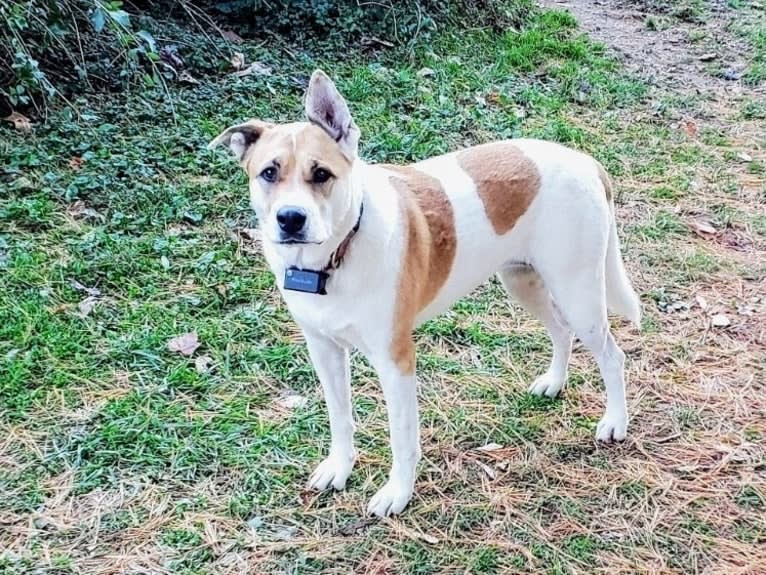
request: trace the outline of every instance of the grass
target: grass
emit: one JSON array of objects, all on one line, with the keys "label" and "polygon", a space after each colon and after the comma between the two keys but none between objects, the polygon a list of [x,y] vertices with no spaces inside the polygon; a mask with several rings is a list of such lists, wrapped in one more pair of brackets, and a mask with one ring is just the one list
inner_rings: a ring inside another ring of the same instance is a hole
[{"label": "grass", "polygon": [[[566,13],[541,12],[521,31],[446,30],[410,55],[396,50],[374,54],[283,51],[248,43],[241,50],[275,69],[273,76],[209,77],[198,87],[172,87],[172,99],[150,92],[104,98],[85,94],[77,104],[79,115],[59,109],[27,136],[0,127],[0,153],[5,160],[0,211],[0,572],[321,573],[692,572],[757,568],[765,538],[763,460],[764,249],[766,234],[762,213],[764,148],[759,99],[751,92],[721,107],[711,99],[650,87],[624,73],[603,47],[589,41]],[[631,437],[622,447],[600,447],[591,439],[604,399],[596,369],[583,350],[576,350],[565,400],[539,400],[523,392],[549,360],[550,346],[540,326],[508,302],[494,279],[418,332],[424,453],[415,499],[401,519],[365,521],[363,507],[385,477],[389,460],[383,402],[374,373],[362,358],[354,356],[354,403],[361,459],[345,493],[306,494],[301,487],[328,444],[327,416],[300,335],[273,288],[273,280],[253,238],[243,176],[227,159],[203,147],[224,126],[254,116],[280,121],[299,118],[306,74],[319,64],[336,76],[363,132],[363,153],[368,159],[407,162],[476,142],[523,135],[555,139],[597,155],[616,178],[619,220],[626,261],[646,308],[645,328],[640,334],[615,322],[617,336],[629,357]],[[191,359],[166,351],[168,339],[193,330],[202,344]],[[703,125],[698,136],[678,125],[678,114]],[[692,223],[711,221],[717,233],[699,236]],[[716,313],[731,319],[727,329],[710,326]]]}]

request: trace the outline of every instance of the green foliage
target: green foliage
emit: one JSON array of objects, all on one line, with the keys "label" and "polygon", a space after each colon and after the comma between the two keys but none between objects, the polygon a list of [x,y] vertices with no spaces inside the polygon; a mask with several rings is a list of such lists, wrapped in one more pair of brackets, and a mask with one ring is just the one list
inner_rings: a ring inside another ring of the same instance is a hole
[{"label": "green foliage", "polygon": [[65,96],[72,86],[113,89],[123,87],[132,80],[139,78],[150,84],[157,81],[157,69],[154,63],[159,60],[154,39],[148,31],[138,27],[119,1],[75,0],[64,2],[53,0],[34,0],[30,2],[8,0],[0,4],[0,78],[0,97],[14,108],[37,105],[54,96]]},{"label": "green foliage", "polygon": [[[413,43],[443,25],[468,21],[474,26],[519,27],[532,10],[529,0],[484,0],[479,2],[434,0],[413,0],[391,3],[321,0],[220,0],[191,3],[186,0],[140,0],[126,4],[118,0],[73,0],[65,2],[54,0],[4,0],[0,5],[0,93],[0,108],[38,107],[54,97],[66,98],[84,89],[120,90],[133,85],[155,88],[180,77],[180,66],[210,70],[209,54],[232,52],[212,17],[247,36],[261,37],[265,35],[294,42],[316,41],[340,54],[348,53],[348,45],[366,45],[374,48]],[[175,59],[173,43],[160,48],[152,35],[161,20],[164,35],[170,30],[183,46],[186,58]],[[192,45],[185,41],[189,26],[203,31]],[[186,29],[173,29],[173,21]]]},{"label": "green foliage", "polygon": [[530,11],[532,3],[525,0],[508,1],[490,0],[450,2],[446,0],[408,0],[393,2],[361,2],[353,0],[213,0],[201,4],[213,13],[218,13],[240,24],[244,21],[257,31],[273,32],[292,38],[311,38],[349,40],[369,35],[397,43],[406,43],[443,25],[470,22],[474,26],[502,29],[521,26]]}]

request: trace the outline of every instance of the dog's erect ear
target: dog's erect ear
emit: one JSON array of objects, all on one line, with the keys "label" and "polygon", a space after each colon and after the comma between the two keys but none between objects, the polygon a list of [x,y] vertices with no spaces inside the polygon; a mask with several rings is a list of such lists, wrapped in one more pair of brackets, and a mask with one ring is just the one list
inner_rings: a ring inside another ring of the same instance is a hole
[{"label": "dog's erect ear", "polygon": [[273,124],[256,120],[252,120],[245,123],[232,126],[228,128],[208,144],[208,150],[222,145],[228,147],[235,157],[241,162],[245,156],[249,147],[256,143],[266,129],[273,127]]},{"label": "dog's erect ear", "polygon": [[315,70],[311,77],[305,99],[305,109],[309,121],[323,128],[340,146],[343,153],[349,160],[353,160],[357,154],[360,132],[352,118],[347,104],[335,86],[332,80],[321,70]]}]

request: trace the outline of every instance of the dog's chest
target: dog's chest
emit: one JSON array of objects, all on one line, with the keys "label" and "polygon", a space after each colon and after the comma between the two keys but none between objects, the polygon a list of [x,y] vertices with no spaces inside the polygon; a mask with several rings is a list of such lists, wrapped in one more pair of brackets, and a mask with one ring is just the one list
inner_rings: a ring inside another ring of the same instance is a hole
[{"label": "dog's chest", "polygon": [[361,335],[358,325],[358,315],[349,301],[339,296],[310,294],[282,290],[282,294],[290,312],[297,323],[302,327],[321,334],[334,340],[345,347],[357,347],[361,339]]}]

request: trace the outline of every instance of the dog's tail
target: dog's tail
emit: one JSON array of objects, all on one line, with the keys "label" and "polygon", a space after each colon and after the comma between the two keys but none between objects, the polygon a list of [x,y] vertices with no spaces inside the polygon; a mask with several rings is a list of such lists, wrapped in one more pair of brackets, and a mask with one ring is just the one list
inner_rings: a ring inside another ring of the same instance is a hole
[{"label": "dog's tail", "polygon": [[603,167],[598,163],[600,178],[604,187],[604,191],[610,204],[611,218],[605,268],[607,305],[609,310],[626,318],[634,324],[640,327],[641,313],[640,301],[629,280],[623,262],[617,233],[611,180]]}]

